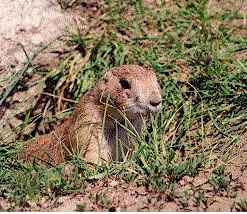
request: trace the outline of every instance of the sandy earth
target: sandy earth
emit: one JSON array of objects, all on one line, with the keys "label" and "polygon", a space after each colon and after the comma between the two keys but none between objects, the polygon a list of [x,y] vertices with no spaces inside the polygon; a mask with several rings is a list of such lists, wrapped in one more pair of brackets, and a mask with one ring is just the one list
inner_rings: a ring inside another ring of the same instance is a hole
[{"label": "sandy earth", "polygon": [[[95,13],[95,7],[79,9],[79,11],[63,10],[56,0],[0,0],[0,45],[1,49],[0,54],[0,91],[1,89],[1,80],[18,71],[26,60],[26,56],[19,43],[23,45],[27,53],[31,55],[41,47],[53,40],[64,33],[64,29],[68,26],[77,26],[77,19],[85,19],[88,13]],[[233,199],[220,195],[213,195],[209,190],[207,197],[212,198],[213,202],[206,208],[201,205],[202,208],[197,208],[192,198],[189,205],[184,209],[179,200],[167,201],[164,196],[142,186],[137,188],[137,183],[127,184],[114,178],[105,181],[99,181],[89,186],[84,194],[65,196],[61,197],[58,202],[59,206],[49,203],[45,203],[40,207],[33,203],[34,210],[47,211],[75,211],[78,204],[90,211],[107,211],[113,206],[116,211],[176,211],[187,210],[200,211],[204,210],[209,211],[230,211]],[[233,173],[235,177],[238,177],[242,185],[238,198],[247,197],[247,186],[246,182],[247,178],[247,149],[245,145],[240,151],[239,156],[229,164],[227,170]],[[57,53],[51,51],[63,49],[60,42],[58,40],[52,45],[33,62],[42,65],[52,64],[51,66],[58,63]],[[209,188],[204,183],[210,175],[202,173],[195,178],[191,178],[185,177],[179,187],[180,189],[193,187],[191,186],[202,184],[201,187]],[[25,91],[14,96],[9,101],[10,103],[21,102],[20,97],[30,98],[26,95],[34,96],[39,89],[32,87],[32,82],[36,80],[34,75],[34,79],[28,83],[29,91]],[[3,121],[12,113],[3,107],[1,108],[0,115]],[[22,122],[14,117],[9,123],[4,126],[0,125],[0,129],[10,127],[12,122],[15,125]],[[27,107],[18,107],[14,104],[12,109],[18,109],[18,114],[26,111]],[[96,194],[103,196],[96,204],[95,200]],[[213,7],[220,8],[218,3],[212,2]],[[195,193],[191,190],[192,195]]]},{"label": "sandy earth", "polygon": [[[54,211],[77,211],[77,205],[84,205],[86,211],[108,211],[113,205],[117,211],[161,211],[165,212],[184,211],[208,211],[212,212],[233,211],[238,211],[233,207],[233,202],[242,198],[247,198],[247,145],[242,146],[236,154],[237,158],[233,159],[227,167],[226,172],[228,173],[232,173],[234,179],[238,179],[238,182],[229,182],[232,189],[236,187],[238,190],[238,194],[236,198],[229,197],[225,191],[214,193],[212,186],[207,183],[208,178],[212,176],[211,172],[207,173],[201,172],[194,178],[186,176],[179,182],[177,190],[178,194],[183,192],[186,189],[191,197],[188,201],[188,206],[183,206],[180,199],[176,198],[170,202],[164,193],[157,193],[143,186],[138,187],[136,183],[127,184],[122,181],[117,180],[113,178],[109,179],[106,181],[99,181],[93,184],[90,184],[87,189],[85,194],[66,196],[60,198],[59,200],[62,204],[57,207],[48,206],[45,210]],[[200,202],[200,206],[197,205],[193,196],[197,195],[199,190],[207,190],[205,194],[205,203]],[[104,196],[107,200],[99,200],[96,204],[95,199],[96,194]]]},{"label": "sandy earth", "polygon": [[[167,197],[167,193],[158,193],[144,186],[138,186],[135,182],[128,184],[113,177],[105,181],[101,180],[88,186],[84,194],[80,194],[60,197],[58,201],[58,206],[50,203],[37,210],[48,211],[63,211],[65,212],[78,210],[77,205],[82,206],[84,211],[107,211],[113,208],[116,211],[161,211],[165,212],[184,211],[209,211],[213,212],[232,211],[237,211],[236,207],[233,206],[233,202],[242,198],[247,198],[247,145],[243,145],[235,155],[238,158],[233,159],[227,167],[226,173],[232,173],[233,176],[233,180],[237,179],[237,181],[230,181],[230,188],[232,189],[237,188],[238,194],[236,198],[232,198],[228,196],[226,191],[220,191],[215,194],[213,186],[208,183],[208,178],[212,176],[212,172],[200,172],[199,175],[194,178],[186,176],[178,183],[178,186],[176,191],[178,195],[183,194],[185,189],[190,196],[187,206],[183,205],[181,198],[174,198],[170,201]],[[200,205],[196,204],[195,197],[201,190],[206,190],[204,200],[200,202]]]},{"label": "sandy earth", "polygon": [[71,26],[73,22],[73,16],[69,13],[63,10],[59,5],[56,0],[40,1],[42,0],[1,0],[0,3],[0,48],[1,46],[0,58],[1,76],[10,75],[14,71],[19,68],[26,59],[24,52],[18,43],[20,43],[24,46],[27,53],[30,54],[34,53],[38,48],[51,41],[62,34],[63,34],[65,26]]}]

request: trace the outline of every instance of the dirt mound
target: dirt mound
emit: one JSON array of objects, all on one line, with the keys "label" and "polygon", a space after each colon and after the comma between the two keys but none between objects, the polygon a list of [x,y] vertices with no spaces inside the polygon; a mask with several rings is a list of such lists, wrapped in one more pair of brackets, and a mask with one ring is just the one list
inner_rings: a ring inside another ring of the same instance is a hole
[{"label": "dirt mound", "polygon": [[14,0],[10,1],[6,0],[2,0],[0,3],[0,43],[1,48],[0,57],[1,76],[8,76],[18,69],[27,58],[26,57],[24,52],[19,44],[21,43],[24,47],[27,53],[30,54],[34,53],[37,49],[64,33],[65,26],[73,26],[73,16],[69,13],[62,9],[56,0],[43,1],[41,0]]}]

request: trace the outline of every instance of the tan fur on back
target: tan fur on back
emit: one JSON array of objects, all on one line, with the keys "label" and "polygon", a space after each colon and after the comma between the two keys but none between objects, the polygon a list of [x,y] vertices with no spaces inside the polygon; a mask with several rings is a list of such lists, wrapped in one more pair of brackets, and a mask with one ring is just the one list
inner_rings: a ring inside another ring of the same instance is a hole
[{"label": "tan fur on back", "polygon": [[131,147],[126,130],[117,124],[124,124],[125,120],[123,116],[119,113],[119,109],[124,114],[133,125],[138,134],[141,134],[142,124],[143,117],[147,116],[151,113],[155,113],[159,111],[161,107],[161,91],[155,73],[151,69],[147,69],[137,65],[125,65],[120,67],[115,67],[109,70],[98,82],[94,88],[89,91],[82,97],[69,118],[61,125],[55,128],[56,129],[47,135],[39,137],[34,141],[27,143],[25,147],[26,151],[20,154],[20,158],[26,158],[29,162],[41,161],[56,165],[61,163],[71,158],[71,155],[79,155],[87,160],[96,163],[101,164],[105,161],[114,160],[116,149],[117,135],[124,145]]}]

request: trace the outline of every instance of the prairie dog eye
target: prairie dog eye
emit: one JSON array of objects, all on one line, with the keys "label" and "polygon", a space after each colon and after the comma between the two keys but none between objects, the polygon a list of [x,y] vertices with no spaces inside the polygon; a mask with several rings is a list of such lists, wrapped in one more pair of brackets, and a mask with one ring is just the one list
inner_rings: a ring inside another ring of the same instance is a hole
[{"label": "prairie dog eye", "polygon": [[131,87],[128,81],[124,80],[120,80],[121,87],[124,89],[130,89]]}]

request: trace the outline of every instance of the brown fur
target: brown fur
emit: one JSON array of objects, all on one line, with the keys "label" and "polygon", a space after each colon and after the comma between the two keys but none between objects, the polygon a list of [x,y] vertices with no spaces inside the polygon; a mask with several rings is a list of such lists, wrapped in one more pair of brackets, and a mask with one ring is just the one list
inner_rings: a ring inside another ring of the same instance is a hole
[{"label": "brown fur", "polygon": [[[114,159],[116,136],[116,126],[114,120],[124,124],[124,120],[117,109],[123,111],[140,135],[142,122],[142,115],[146,116],[150,113],[155,113],[161,108],[161,91],[155,73],[151,70],[135,65],[125,65],[120,67],[115,67],[109,70],[99,81],[94,88],[89,91],[82,97],[69,118],[63,124],[59,126],[53,131],[47,135],[39,137],[25,146],[26,152],[19,154],[20,158],[25,158],[31,162],[40,160],[55,165],[59,164],[70,158],[73,154],[77,155],[79,154],[87,160],[95,163],[102,164],[103,160],[109,160]],[[127,137],[127,133],[123,128],[118,127],[119,138],[128,146],[130,143]],[[120,80],[124,80],[131,84],[131,89],[124,89],[120,83]],[[157,107],[149,103],[156,103]],[[107,112],[105,116],[105,110],[107,106]],[[106,106],[107,101],[109,105]]]}]

